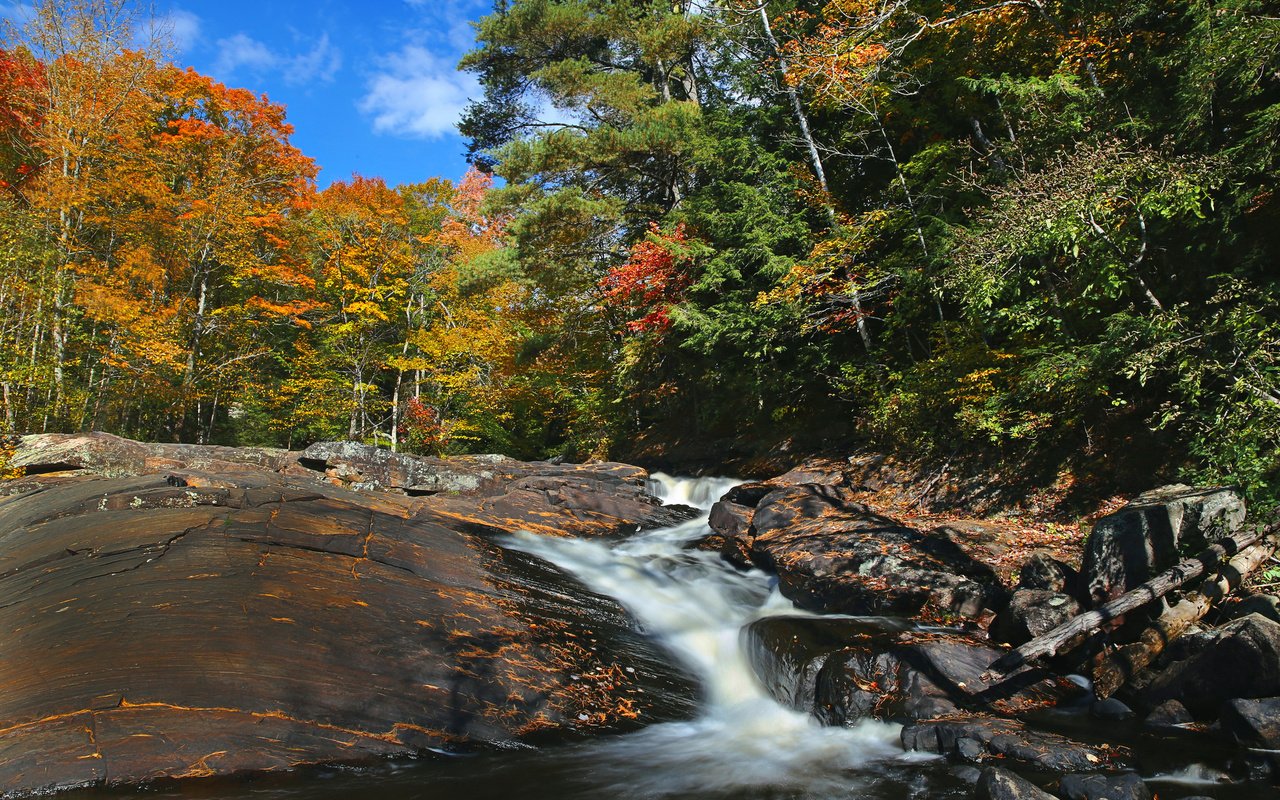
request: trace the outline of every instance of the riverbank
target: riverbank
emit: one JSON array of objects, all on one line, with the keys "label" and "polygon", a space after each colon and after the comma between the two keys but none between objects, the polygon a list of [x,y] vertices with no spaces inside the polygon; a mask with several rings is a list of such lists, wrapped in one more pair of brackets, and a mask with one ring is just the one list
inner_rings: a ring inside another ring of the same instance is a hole
[{"label": "riverbank", "polygon": [[[1017,645],[1142,580],[1133,553],[1148,552],[1147,575],[1162,569],[1169,553],[1245,524],[1243,504],[1230,491],[1166,490],[1082,523],[1094,534],[1083,549],[1070,529],[1020,514],[930,510],[918,501],[939,484],[916,485],[887,459],[813,459],[766,481],[670,481],[623,464],[527,464],[493,455],[429,460],[341,442],[297,452],[148,444],[94,435],[26,437],[12,460],[29,474],[0,484],[0,587],[13,636],[0,661],[0,736],[6,792],[216,776],[532,746],[546,757],[480,756],[499,773],[526,779],[537,772],[578,798],[605,790],[587,778],[620,753],[640,768],[613,778],[661,797],[717,797],[754,763],[771,764],[747,795],[907,797],[923,782],[931,797],[991,796],[1005,769],[1067,798],[1072,781],[1139,779],[1133,790],[1184,768],[1222,777],[1233,796],[1265,795],[1277,772],[1265,753],[1267,708],[1280,694],[1280,626],[1258,608],[1188,630],[1112,697],[1099,699],[1068,673],[1092,673],[1089,659],[1061,658],[991,678],[991,666]],[[1132,614],[1104,632],[1117,645],[1147,618]],[[1097,546],[1101,530],[1118,542],[1137,529],[1137,552]],[[767,731],[741,736],[746,719],[772,719]],[[943,758],[920,766],[920,753]]]}]

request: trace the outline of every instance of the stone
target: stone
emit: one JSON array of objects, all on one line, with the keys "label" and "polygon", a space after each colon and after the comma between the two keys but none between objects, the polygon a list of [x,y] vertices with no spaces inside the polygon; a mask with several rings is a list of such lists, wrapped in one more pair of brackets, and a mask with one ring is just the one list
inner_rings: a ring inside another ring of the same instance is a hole
[{"label": "stone", "polygon": [[948,770],[949,774],[961,782],[971,785],[976,785],[982,776],[983,771],[975,767],[966,765],[955,765]]},{"label": "stone", "polygon": [[754,513],[754,508],[725,499],[718,502],[711,509],[708,524],[712,531],[719,537],[720,543],[718,550],[723,558],[740,569],[751,568],[750,551],[752,537],[751,530],[751,519]]},{"label": "stone", "polygon": [[1096,719],[1109,720],[1122,720],[1129,719],[1135,716],[1135,712],[1126,704],[1114,698],[1105,698],[1092,703],[1089,710],[1090,715]]},{"label": "stone", "polygon": [[1193,722],[1194,720],[1189,711],[1178,700],[1167,700],[1153,709],[1144,720],[1144,726],[1151,728],[1168,728]]},{"label": "stone", "polygon": [[781,593],[803,608],[831,613],[954,616],[976,617],[986,609],[1001,606],[1006,593],[992,569],[966,555],[953,541],[901,525],[855,501],[853,491],[839,486],[803,484],[774,490],[761,499],[753,517],[750,556],[754,564],[778,575]]},{"label": "stone", "polygon": [[1240,527],[1245,517],[1245,503],[1234,490],[1220,488],[1198,489],[1178,484],[1143,493],[1118,511],[1098,520],[1086,542],[1081,574],[1082,598],[1092,607],[1096,607],[1136,587],[1177,562],[1183,553],[1196,553],[1212,541],[1232,533]]},{"label": "stone", "polygon": [[772,479],[767,483],[777,486],[786,486],[806,484],[836,486],[849,485],[849,477],[847,473],[849,466],[848,461],[819,457],[809,459],[781,475]]},{"label": "stone", "polygon": [[876,647],[884,649],[891,647],[897,634],[906,630],[907,626],[880,619],[770,616],[756,621],[745,627],[743,645],[754,670],[761,683],[777,702],[799,711],[810,712],[814,710],[819,674],[829,657],[844,650],[853,641],[877,642]]},{"label": "stone", "polygon": [[740,569],[747,569],[752,566],[750,550],[754,532],[751,526],[756,507],[762,498],[777,488],[776,483],[771,482],[747,482],[731,487],[711,509],[708,522],[709,527],[722,538],[719,550],[723,558]]},{"label": "stone", "polygon": [[982,770],[976,789],[975,798],[979,800],[1057,800],[1053,796],[1029,781],[1007,770],[995,767],[989,767]]},{"label": "stone", "polygon": [[1073,774],[1064,776],[1059,783],[1059,793],[1063,800],[1152,800],[1152,794],[1141,777],[1137,773],[1128,772],[1117,774]]},{"label": "stone", "polygon": [[748,538],[753,514],[753,509],[746,506],[723,500],[718,502],[712,507],[708,522],[709,528],[727,538]]},{"label": "stone", "polygon": [[991,627],[991,635],[994,640],[1014,647],[1049,632],[1080,614],[1083,610],[1074,597],[1054,590],[1033,588],[1018,588],[1013,594],[1008,604],[997,615]]},{"label": "stone", "polygon": [[[504,546],[506,533],[532,526],[561,535],[631,530],[665,519],[665,512],[634,491],[631,468],[525,464],[481,495],[420,497],[356,491],[329,483],[321,472],[296,465],[296,455],[150,445],[97,436],[58,438],[29,464],[75,467],[80,479],[30,477],[24,491],[0,500],[0,626],[7,633],[0,657],[0,796],[78,786],[285,769],[312,763],[356,763],[443,750],[511,746],[590,731],[630,730],[647,721],[688,718],[695,711],[696,690],[616,603],[592,593],[548,564]],[[216,463],[227,470],[209,474],[193,467]]]},{"label": "stone", "polygon": [[1078,573],[1065,563],[1054,558],[1048,552],[1038,551],[1031,555],[1019,570],[1018,588],[1045,590],[1056,593],[1074,594]]},{"label": "stone", "polygon": [[1222,731],[1238,744],[1246,747],[1271,750],[1280,750],[1280,697],[1261,699],[1233,699],[1224,705],[1219,719]]},{"label": "stone", "polygon": [[1168,665],[1139,690],[1143,702],[1153,707],[1170,699],[1179,700],[1195,717],[1213,717],[1225,701],[1238,698],[1262,698],[1280,696],[1280,625],[1256,613],[1223,625],[1214,632],[1212,641],[1184,659]]},{"label": "stone", "polygon": [[903,745],[906,750],[936,753],[974,763],[981,763],[995,759],[1006,763],[1013,762],[1044,771],[1061,773],[1102,769],[1111,765],[1116,758],[1110,751],[1071,740],[1061,735],[1030,730],[1020,721],[990,717],[974,717],[928,720],[905,725],[901,735]]},{"label": "stone", "polygon": [[846,725],[866,716],[901,723],[933,718],[967,710],[1010,715],[1059,706],[1080,696],[1081,688],[1066,679],[1049,678],[1039,671],[1024,668],[991,687],[982,681],[982,675],[1001,652],[962,637],[913,641],[909,637],[889,647],[873,638],[829,656],[816,677],[814,715],[826,724]]}]

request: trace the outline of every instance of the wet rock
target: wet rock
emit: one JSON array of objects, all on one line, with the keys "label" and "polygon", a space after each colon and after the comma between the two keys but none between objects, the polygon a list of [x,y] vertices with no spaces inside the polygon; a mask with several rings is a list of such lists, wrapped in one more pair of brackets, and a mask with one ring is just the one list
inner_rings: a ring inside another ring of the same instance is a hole
[{"label": "wet rock", "polygon": [[953,714],[962,709],[1005,714],[1016,714],[1059,705],[1080,695],[1082,689],[1066,679],[1046,678],[1042,672],[1025,669],[992,686],[983,682],[981,675],[1001,652],[964,638],[951,637],[896,644],[887,648],[873,638],[828,657],[817,677],[814,712],[823,723],[841,725],[867,716],[893,721],[906,722]]},{"label": "wet rock", "polygon": [[1254,614],[1226,624],[1215,631],[1211,643],[1183,660],[1173,663],[1158,673],[1139,690],[1145,704],[1154,706],[1171,699],[1178,700],[1197,717],[1211,717],[1225,701],[1237,698],[1260,698],[1280,696],[1280,624],[1259,615]]},{"label": "wet rock", "polygon": [[1074,774],[1063,776],[1059,786],[1059,793],[1063,800],[1151,800],[1152,794],[1138,774],[1130,772],[1117,774]]},{"label": "wet rock", "polygon": [[991,628],[991,636],[995,640],[1015,647],[1046,633],[1069,621],[1083,611],[1079,603],[1070,595],[1049,589],[1019,588],[1013,594],[1005,608],[999,612]]},{"label": "wet rock", "polygon": [[1056,734],[1030,730],[1021,722],[990,717],[928,720],[904,726],[901,737],[906,750],[937,753],[973,763],[980,763],[993,759],[1000,759],[1047,771],[1060,773],[1092,770],[1106,767],[1113,758],[1108,751],[1071,740]]},{"label": "wet rock", "polygon": [[[0,794],[104,782],[119,783],[286,768],[305,763],[353,762],[440,749],[503,745],[586,730],[610,730],[693,713],[694,691],[612,601],[593,595],[553,567],[503,546],[495,534],[534,522],[563,534],[634,528],[652,521],[655,508],[623,490],[612,499],[605,488],[631,484],[613,469],[557,468],[552,486],[509,481],[489,496],[420,498],[352,491],[331,485],[311,469],[282,475],[272,453],[265,467],[227,460],[238,455],[204,449],[181,451],[79,436],[88,449],[77,470],[144,470],[139,476],[40,482],[0,503],[0,622],[7,635],[0,657]],[[239,468],[213,474],[190,468],[212,455]],[[145,473],[156,452],[167,453],[161,472]]]},{"label": "wet rock", "polygon": [[1274,750],[1280,750],[1280,698],[1273,697],[1264,699],[1234,699],[1224,705],[1220,717],[1220,724],[1223,732],[1236,742],[1246,747]]},{"label": "wet rock", "polygon": [[769,693],[780,703],[800,711],[809,712],[814,710],[819,674],[830,655],[841,652],[854,642],[864,642],[870,650],[892,648],[896,634],[906,630],[905,624],[885,619],[849,619],[814,617],[769,617],[754,622],[744,630],[744,646],[758,678]]},{"label": "wet rock", "polygon": [[711,509],[708,525],[718,538],[720,545],[717,549],[725,559],[740,569],[748,569],[751,565],[750,555],[751,539],[751,519],[755,509],[727,500],[718,501]]},{"label": "wet rock", "polygon": [[949,614],[973,616],[1004,601],[1004,591],[992,569],[970,558],[953,542],[902,525],[853,500],[851,490],[833,486],[807,484],[775,490],[760,500],[752,522],[751,558],[755,564],[778,575],[782,594],[804,608],[854,614]]},{"label": "wet rock", "polygon": [[1056,800],[1056,798],[1025,779],[1009,771],[994,767],[989,767],[982,770],[977,786],[975,797],[978,800]]},{"label": "wet rock", "polygon": [[1248,750],[1243,753],[1240,764],[1247,779],[1255,781],[1269,781],[1275,784],[1280,784],[1280,752],[1263,750]]},{"label": "wet rock", "polygon": [[1164,487],[1141,494],[1122,509],[1097,521],[1086,543],[1081,575],[1083,597],[1095,607],[1137,586],[1178,561],[1182,551],[1197,552],[1208,542],[1232,533],[1242,524],[1245,516],[1244,501],[1230,489],[1196,489],[1180,484]]},{"label": "wet rock", "polygon": [[1193,722],[1193,717],[1183,704],[1176,700],[1168,700],[1153,709],[1144,720],[1144,726],[1151,728],[1168,728]]},{"label": "wet rock", "polygon": [[746,538],[750,529],[753,510],[749,507],[728,501],[723,500],[716,503],[711,510],[708,524],[713,531],[727,538]]},{"label": "wet rock", "polygon": [[1128,706],[1115,698],[1106,698],[1092,703],[1089,710],[1090,715],[1096,719],[1109,720],[1122,720],[1129,719],[1135,716],[1135,712]]},{"label": "wet rock", "polygon": [[721,537],[720,552],[723,558],[742,570],[752,566],[750,552],[753,531],[751,525],[756,506],[764,496],[778,487],[772,482],[749,482],[734,486],[717,502],[712,507],[708,522],[709,527]]},{"label": "wet rock", "polygon": [[982,777],[983,771],[975,767],[964,765],[956,765],[949,770],[949,774],[961,781],[967,784],[976,785]]},{"label": "wet rock", "polygon": [[1049,553],[1039,551],[1032,554],[1019,570],[1019,588],[1044,590],[1056,593],[1074,594],[1078,573],[1068,565],[1052,557]]}]

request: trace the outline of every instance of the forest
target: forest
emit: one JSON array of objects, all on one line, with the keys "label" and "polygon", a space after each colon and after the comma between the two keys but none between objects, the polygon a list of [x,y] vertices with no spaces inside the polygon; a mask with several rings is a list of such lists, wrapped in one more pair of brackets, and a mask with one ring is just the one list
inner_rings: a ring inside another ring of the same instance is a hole
[{"label": "forest", "polygon": [[633,458],[680,443],[732,449],[791,439],[797,447],[863,446],[931,463],[982,457],[1051,481],[1075,474],[1153,476],[1238,485],[1263,504],[1280,500],[1280,16],[1267,0],[814,0],[498,0],[460,66],[484,86],[460,122],[473,167],[464,175],[399,186],[361,175],[318,189],[316,164],[291,144],[285,107],[176,65],[160,40],[140,44],[138,9],[120,0],[38,0],[30,22],[6,28],[0,49],[0,424],[7,433],[102,430],[144,440],[294,447],[329,439],[354,439],[415,453],[501,452],[520,457]]}]

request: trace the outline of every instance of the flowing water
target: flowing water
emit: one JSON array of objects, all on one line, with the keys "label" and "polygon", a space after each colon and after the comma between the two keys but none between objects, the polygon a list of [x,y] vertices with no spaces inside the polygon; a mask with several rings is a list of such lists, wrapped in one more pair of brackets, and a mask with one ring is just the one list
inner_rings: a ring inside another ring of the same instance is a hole
[{"label": "flowing water", "polygon": [[869,721],[849,729],[821,727],[809,716],[781,706],[760,685],[742,645],[741,631],[749,623],[768,616],[802,614],[778,593],[770,577],[761,571],[737,572],[715,554],[684,547],[708,533],[705,512],[733,483],[721,480],[680,481],[656,474],[654,492],[667,501],[699,506],[704,514],[680,526],[640,534],[621,543],[522,534],[510,538],[508,545],[556,564],[599,593],[615,598],[633,614],[644,628],[700,679],[706,695],[699,716],[692,721],[657,724],[631,735],[601,741],[585,748],[600,789],[624,790],[631,796],[664,797],[692,794],[784,792],[821,797],[849,791],[851,774],[875,761],[902,757],[898,726]]},{"label": "flowing water", "polygon": [[[700,681],[705,696],[693,720],[655,724],[636,732],[557,747],[396,762],[356,769],[317,768],[290,775],[180,783],[141,789],[76,792],[86,798],[136,796],[235,800],[450,799],[590,800],[620,798],[671,798],[681,800],[850,798],[888,800],[972,797],[971,785],[941,759],[904,753],[899,744],[900,726],[868,720],[849,728],[822,727],[806,714],[783,707],[768,694],[757,679],[744,648],[743,628],[768,616],[804,614],[779,595],[771,577],[760,571],[738,572],[713,554],[686,547],[709,533],[705,519],[712,504],[735,483],[726,479],[676,479],[656,473],[650,489],[666,502],[693,506],[703,513],[691,522],[613,542],[518,534],[501,543],[554,564],[597,593],[614,598],[632,614],[644,630]],[[1200,772],[1158,774],[1163,797],[1202,793],[1220,774],[1203,767]]]}]

